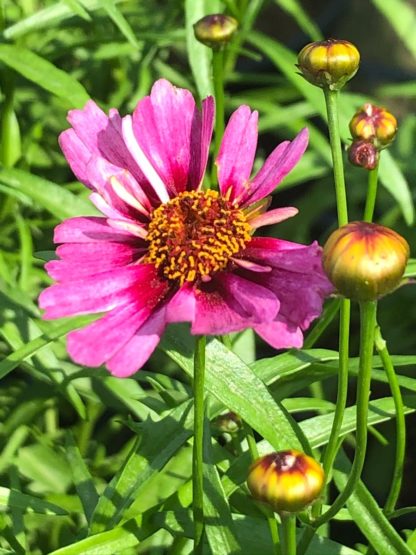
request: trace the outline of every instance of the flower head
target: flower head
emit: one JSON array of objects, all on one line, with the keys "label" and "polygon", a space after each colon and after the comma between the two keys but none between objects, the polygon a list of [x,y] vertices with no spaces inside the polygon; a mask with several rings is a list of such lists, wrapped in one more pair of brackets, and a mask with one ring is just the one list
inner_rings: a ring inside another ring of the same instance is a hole
[{"label": "flower head", "polygon": [[220,48],[229,43],[237,30],[238,26],[237,20],[231,16],[222,14],[210,14],[197,21],[193,26],[196,39],[205,45],[215,49]]},{"label": "flower head", "polygon": [[354,115],[349,124],[351,134],[354,140],[363,140],[371,142],[379,149],[385,148],[390,145],[396,136],[398,125],[395,116],[384,108],[376,106],[370,103],[365,103]]},{"label": "flower head", "polygon": [[296,450],[289,450],[272,453],[259,458],[251,466],[247,480],[247,484],[254,497],[271,505],[275,511],[296,512],[300,511],[317,499],[321,492],[325,482],[323,469],[320,464],[311,457]]},{"label": "flower head", "polygon": [[351,163],[356,166],[361,167],[368,170],[372,170],[376,168],[379,162],[379,151],[376,147],[371,141],[365,140],[354,140],[348,149],[348,158]]},{"label": "flower head", "polygon": [[219,335],[252,327],[275,348],[300,347],[303,341],[303,332],[320,313],[323,299],[333,289],[322,270],[321,249],[316,243],[308,246],[272,238],[252,237],[255,229],[295,216],[296,208],[279,208],[266,212],[270,193],[296,164],[307,146],[308,135],[305,129],[291,142],[285,141],[274,150],[254,178],[250,178],[257,144],[257,113],[242,105],[230,118],[217,159],[219,191],[202,189],[213,125],[214,107],[212,97],[204,99],[200,113],[189,91],[175,88],[166,80],[159,80],[153,87],[150,95],[139,102],[133,114],[122,117],[113,109],[107,117],[92,100],[81,110],[70,111],[68,119],[72,127],[61,134],[60,144],[73,172],[91,191],[90,199],[102,213],[103,217],[79,217],[70,219],[57,226],[54,239],[60,259],[47,263],[47,272],[58,282],[41,293],[40,302],[47,319],[89,313],[106,313],[103,317],[82,329],[71,332],[68,337],[68,352],[76,362],[90,366],[106,365],[117,376],[129,376],[145,363],[157,345],[167,323],[189,321],[192,334]]},{"label": "flower head", "polygon": [[334,90],[339,90],[354,76],[358,69],[360,60],[360,54],[356,47],[348,41],[336,39],[328,39],[307,44],[300,52],[298,56],[298,66],[306,80],[313,84],[322,88],[328,88]]},{"label": "flower head", "polygon": [[328,239],[324,247],[323,258],[324,267],[329,278],[340,293],[346,297],[358,301],[372,301],[391,292],[401,284],[409,256],[409,246],[406,240],[393,230],[381,225],[368,222],[352,222],[334,231]]}]

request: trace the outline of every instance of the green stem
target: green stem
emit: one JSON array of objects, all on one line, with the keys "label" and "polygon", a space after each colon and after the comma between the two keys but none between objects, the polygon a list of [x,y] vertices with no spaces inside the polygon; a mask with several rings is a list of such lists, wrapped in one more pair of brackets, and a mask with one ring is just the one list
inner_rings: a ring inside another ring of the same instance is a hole
[{"label": "green stem", "polygon": [[354,460],[352,466],[350,475],[344,489],[336,499],[331,507],[312,524],[315,528],[319,527],[330,519],[334,517],[343,506],[353,492],[360,479],[365,459],[367,443],[368,409],[371,379],[372,361],[374,342],[374,336],[376,321],[376,314],[377,304],[374,300],[360,303],[360,353],[359,372],[357,383],[356,443]]},{"label": "green stem", "polygon": [[204,416],[204,385],[206,336],[196,336],[194,359],[194,377],[193,381],[194,397],[194,432],[192,476],[193,490],[193,509],[194,531],[194,555],[202,555],[204,522],[203,499],[203,438]]},{"label": "green stem", "polygon": [[[264,505],[262,504],[260,508],[267,518],[269,527],[274,549],[276,555],[281,555],[281,551],[279,543],[279,534],[277,522],[275,517],[273,511]],[[259,457],[259,454],[253,432],[249,425],[245,424],[244,427],[245,431],[250,454],[253,461]]]},{"label": "green stem", "polygon": [[378,170],[379,166],[377,165],[374,169],[369,171],[368,176],[368,185],[366,201],[364,213],[364,221],[371,222],[373,218],[376,199],[377,194],[378,178]]},{"label": "green stem", "polygon": [[282,529],[282,547],[281,551],[282,555],[296,555],[296,516],[293,514],[281,515]]},{"label": "green stem", "polygon": [[338,92],[325,87],[324,91],[328,120],[328,128],[329,132],[332,156],[336,198],[337,206],[338,222],[339,226],[345,225],[348,221],[347,199],[346,195],[344,173],[342,153],[341,142],[339,130],[338,105]]},{"label": "green stem", "polygon": [[214,159],[215,159],[219,151],[220,146],[224,131],[224,49],[213,49],[212,64],[212,69],[215,103],[215,133],[214,137],[215,141],[214,146]]},{"label": "green stem", "polygon": [[394,402],[396,415],[396,440],[395,461],[393,473],[393,477],[386,503],[383,510],[388,517],[393,513],[399,496],[402,483],[406,444],[406,426],[403,401],[397,377],[386,343],[381,334],[380,328],[377,326],[375,334],[375,345],[388,378],[390,388]]},{"label": "green stem", "polygon": [[342,298],[340,312],[339,345],[339,364],[338,377],[337,400],[332,427],[328,443],[323,456],[322,463],[325,475],[328,478],[334,462],[339,445],[339,439],[347,400],[348,388],[349,347],[350,309],[350,300]]},{"label": "green stem", "polygon": [[[331,431],[327,446],[323,454],[322,463],[327,483],[329,482],[331,470],[338,450],[340,446],[339,440],[347,398],[348,390],[349,345],[350,311],[350,301],[347,299],[342,299],[340,309],[339,348],[339,363],[338,378],[337,399]],[[307,527],[303,534],[298,547],[299,555],[303,555],[306,551],[315,533],[315,528]],[[321,514],[323,502],[318,500],[312,507],[312,518],[318,518]]]}]

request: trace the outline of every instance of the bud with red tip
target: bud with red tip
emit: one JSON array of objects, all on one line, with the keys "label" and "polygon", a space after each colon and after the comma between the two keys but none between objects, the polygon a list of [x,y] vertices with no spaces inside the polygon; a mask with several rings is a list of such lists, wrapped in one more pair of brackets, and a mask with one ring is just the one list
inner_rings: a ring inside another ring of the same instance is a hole
[{"label": "bud with red tip", "polygon": [[323,265],[327,276],[341,294],[350,299],[357,301],[373,301],[393,291],[401,284],[410,251],[407,241],[393,230],[378,224],[366,222],[352,222],[338,229],[331,234],[323,249]]},{"label": "bud with red tip", "polygon": [[395,117],[384,108],[376,106],[366,102],[355,114],[351,120],[349,126],[353,139],[363,140],[373,142],[376,147],[380,149],[389,145],[395,138],[397,131],[397,121]]},{"label": "bud with red tip", "polygon": [[218,49],[230,42],[238,27],[238,23],[236,19],[230,16],[222,14],[212,14],[204,17],[196,22],[193,27],[195,36],[197,40],[205,45],[214,49]]},{"label": "bud with red tip", "polygon": [[339,90],[354,76],[358,69],[360,60],[360,55],[358,50],[351,42],[344,40],[329,39],[324,41],[319,41],[308,44],[301,50],[298,56],[298,67],[306,79],[313,84],[322,88],[328,88],[334,90]]},{"label": "bud with red tip", "polygon": [[269,454],[258,459],[251,465],[247,481],[247,485],[254,498],[267,503],[277,512],[297,512],[302,510],[318,498],[323,488],[325,482],[323,469],[320,464],[310,457],[294,449]]},{"label": "bud with red tip", "polygon": [[354,165],[361,167],[368,170],[372,170],[376,168],[378,164],[379,160],[379,151],[376,147],[371,141],[363,140],[357,140],[352,143],[348,149],[348,158],[350,162]]}]

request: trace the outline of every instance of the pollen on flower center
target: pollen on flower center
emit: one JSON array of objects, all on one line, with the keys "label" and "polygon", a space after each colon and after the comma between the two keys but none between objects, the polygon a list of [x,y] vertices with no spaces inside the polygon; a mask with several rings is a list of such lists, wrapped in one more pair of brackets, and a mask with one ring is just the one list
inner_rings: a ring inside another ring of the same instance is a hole
[{"label": "pollen on flower center", "polygon": [[237,255],[251,239],[250,232],[251,228],[242,211],[234,207],[214,190],[183,192],[167,203],[161,205],[152,212],[147,237],[149,244],[144,262],[153,263],[166,279],[178,281],[180,285],[209,277],[213,274],[226,268],[231,257]]}]

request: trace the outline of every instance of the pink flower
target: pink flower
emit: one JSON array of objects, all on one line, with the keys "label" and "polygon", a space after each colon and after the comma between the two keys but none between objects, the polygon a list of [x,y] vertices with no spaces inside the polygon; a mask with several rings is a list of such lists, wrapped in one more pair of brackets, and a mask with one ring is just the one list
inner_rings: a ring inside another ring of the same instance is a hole
[{"label": "pink flower", "polygon": [[133,114],[121,118],[115,109],[107,116],[90,100],[82,110],[72,110],[67,117],[72,127],[61,134],[60,145],[75,175],[92,190],[90,198],[105,217],[74,217],[57,226],[54,238],[59,258],[46,264],[48,274],[58,282],[41,293],[40,305],[45,311],[45,319],[90,313],[106,313],[103,317],[68,335],[68,352],[76,362],[89,366],[106,365],[112,374],[122,377],[131,375],[145,363],[157,345],[168,322],[190,321],[192,334],[221,335],[251,327],[274,348],[301,347],[303,342],[303,332],[320,313],[324,297],[332,290],[321,268],[321,249],[316,243],[307,246],[273,238],[252,237],[252,233],[259,227],[281,221],[297,214],[296,208],[281,208],[266,212],[271,192],[297,163],[306,149],[309,134],[305,128],[292,142],[282,142],[271,154],[255,177],[250,179],[257,143],[257,114],[244,105],[234,112],[228,123],[217,160],[219,192],[200,188],[206,168],[214,118],[213,98],[204,99],[200,113],[190,92],[173,86],[165,80],[158,80],[149,95],[139,102]]}]

